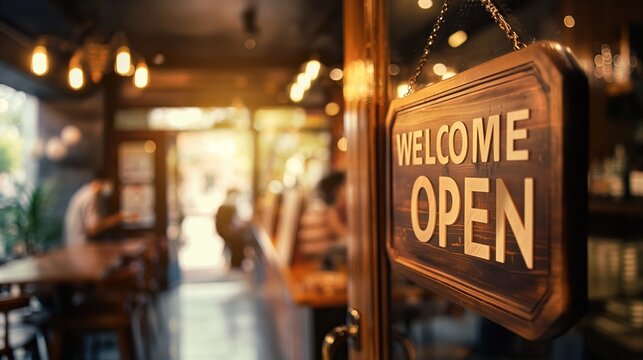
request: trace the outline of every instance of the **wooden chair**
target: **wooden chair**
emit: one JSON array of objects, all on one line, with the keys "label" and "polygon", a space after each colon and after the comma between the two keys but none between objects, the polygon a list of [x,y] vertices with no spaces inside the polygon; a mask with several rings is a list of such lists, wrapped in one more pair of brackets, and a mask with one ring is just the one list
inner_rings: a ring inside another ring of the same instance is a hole
[{"label": "wooden chair", "polygon": [[30,305],[30,296],[10,296],[0,298],[0,312],[3,316],[3,330],[2,339],[0,343],[0,358],[14,359],[16,349],[22,349],[31,355],[32,359],[40,359],[37,339],[39,332],[37,327],[24,323],[20,322],[19,317],[10,316],[13,311],[28,309]]},{"label": "wooden chair", "polygon": [[140,295],[141,306],[143,307],[143,324],[145,332],[143,335],[151,340],[153,345],[159,345],[162,340],[161,329],[161,325],[163,322],[163,317],[161,312],[159,312],[158,296],[160,291],[161,268],[160,263],[159,249],[155,246],[149,246],[142,256],[142,260],[144,265],[144,280],[142,284]]},{"label": "wooden chair", "polygon": [[[133,360],[141,358],[137,349],[137,344],[141,342],[136,336],[136,322],[140,315],[140,308],[138,299],[143,279],[143,272],[139,263],[131,262],[115,271],[106,279],[98,285],[94,293],[80,305],[61,315],[54,322],[54,338],[52,342],[52,359],[60,359],[65,341],[74,345],[81,345],[83,336],[104,332],[111,332],[116,335],[120,359],[129,359]],[[96,350],[96,346],[91,346],[91,350]]]}]

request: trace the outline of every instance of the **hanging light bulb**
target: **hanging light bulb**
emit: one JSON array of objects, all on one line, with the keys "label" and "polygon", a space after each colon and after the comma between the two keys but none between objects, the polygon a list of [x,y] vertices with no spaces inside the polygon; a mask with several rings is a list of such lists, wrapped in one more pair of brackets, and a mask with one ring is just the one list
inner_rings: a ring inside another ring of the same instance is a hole
[{"label": "hanging light bulb", "polygon": [[305,73],[308,78],[311,81],[315,80],[318,76],[321,67],[321,63],[319,61],[315,60],[311,60],[306,63],[305,69]]},{"label": "hanging light bulb", "polygon": [[49,62],[47,50],[45,46],[40,44],[35,46],[32,53],[31,62],[31,69],[34,74],[38,76],[43,76],[48,72],[49,68]]},{"label": "hanging light bulb", "polygon": [[85,79],[83,70],[81,66],[81,60],[82,52],[78,49],[71,58],[69,64],[68,79],[68,83],[71,88],[75,90],[78,90],[84,86]]},{"label": "hanging light bulb", "polygon": [[118,48],[118,49],[114,66],[115,72],[122,76],[126,76],[130,70],[131,66],[131,56],[129,48],[126,46],[122,46]]},{"label": "hanging light bulb", "polygon": [[141,60],[138,64],[135,71],[134,76],[134,85],[138,88],[146,88],[149,83],[149,69],[145,62]]},{"label": "hanging light bulb", "polygon": [[302,100],[305,92],[305,90],[302,86],[302,85],[296,82],[295,83],[291,85],[290,93],[290,97],[293,102],[298,102]]},{"label": "hanging light bulb", "polygon": [[83,87],[84,83],[84,74],[83,70],[79,66],[75,65],[71,67],[70,67],[68,75],[68,82],[70,87],[75,90],[78,90]]},{"label": "hanging light bulb", "polygon": [[298,83],[305,89],[303,90],[308,90],[311,86],[311,81],[306,74],[307,73],[302,73],[297,76],[296,81]]}]

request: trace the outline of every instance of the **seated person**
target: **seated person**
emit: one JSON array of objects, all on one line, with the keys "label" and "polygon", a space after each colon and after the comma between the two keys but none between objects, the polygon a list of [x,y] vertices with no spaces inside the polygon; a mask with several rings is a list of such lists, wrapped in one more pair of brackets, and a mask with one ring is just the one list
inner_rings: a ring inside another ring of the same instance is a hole
[{"label": "seated person", "polygon": [[345,190],[345,173],[341,172],[333,172],[320,181],[318,188],[322,194],[324,201],[328,207],[326,211],[329,230],[340,243],[346,243],[346,237],[348,234],[347,221],[346,195]]},{"label": "seated person", "polygon": [[101,196],[109,196],[111,189],[111,185],[102,173],[97,173],[93,180],[81,187],[72,197],[69,203],[65,216],[65,242],[67,246],[72,246],[83,245],[89,240],[98,236],[117,225],[126,218],[122,213],[118,213],[108,216],[102,216],[100,209],[100,204]]},{"label": "seated person", "polygon": [[[341,172],[332,172],[321,180],[317,187],[320,197],[309,200],[301,220],[298,236],[298,252],[305,256],[323,256],[333,263],[342,261],[336,259],[345,257],[345,245],[348,234],[345,188],[345,174]],[[337,264],[326,264],[330,267],[336,267]]]}]

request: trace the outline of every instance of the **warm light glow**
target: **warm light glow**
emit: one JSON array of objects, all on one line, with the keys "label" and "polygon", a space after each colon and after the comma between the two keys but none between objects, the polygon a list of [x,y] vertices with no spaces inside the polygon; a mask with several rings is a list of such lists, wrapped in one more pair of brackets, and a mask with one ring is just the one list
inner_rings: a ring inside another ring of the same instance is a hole
[{"label": "warm light glow", "polygon": [[131,76],[135,74],[136,66],[135,68],[134,64],[130,64],[130,67],[128,71],[124,76]]},{"label": "warm light glow", "polygon": [[456,48],[460,46],[465,42],[467,41],[468,37],[466,32],[462,30],[460,30],[450,35],[448,39],[448,43],[451,47]]},{"label": "warm light glow", "polygon": [[146,140],[143,146],[144,151],[149,154],[150,154],[154,153],[156,149],[156,145],[154,141],[150,140]]},{"label": "warm light glow", "polygon": [[9,104],[8,100],[4,98],[0,98],[0,113],[2,113],[8,110],[9,108]]},{"label": "warm light glow", "polygon": [[573,28],[575,25],[575,19],[573,16],[569,15],[565,16],[563,21],[565,26],[568,28]]},{"label": "warm light glow", "polygon": [[84,83],[84,73],[82,69],[78,66],[77,65],[72,67],[69,70],[68,77],[68,81],[69,85],[72,89],[77,90],[83,87]]},{"label": "warm light glow", "polygon": [[422,9],[428,9],[432,7],[433,5],[433,4],[432,0],[418,0],[418,6]]},{"label": "warm light glow", "polygon": [[300,157],[296,156],[292,156],[287,160],[285,165],[286,171],[292,174],[297,175],[302,174],[305,170],[305,166],[304,162]]},{"label": "warm light glow", "polygon": [[71,146],[79,143],[82,137],[82,134],[79,128],[73,125],[67,125],[62,129],[61,134],[61,139],[63,144]]},{"label": "warm light glow", "polygon": [[325,113],[329,116],[333,116],[337,115],[340,111],[340,105],[335,102],[330,102],[326,104],[325,109]]},{"label": "warm light glow", "polygon": [[131,64],[131,56],[129,48],[126,46],[121,46],[117,52],[116,59],[114,67],[116,72],[117,73],[122,76],[126,76],[130,70]]},{"label": "warm light glow", "polygon": [[598,54],[594,56],[594,64],[597,66],[602,66],[604,62],[603,57],[602,55]]},{"label": "warm light glow", "polygon": [[134,75],[134,85],[138,88],[144,88],[148,86],[149,82],[149,70],[145,62],[141,61],[137,66]]},{"label": "warm light glow", "polygon": [[399,74],[400,73],[400,69],[399,65],[395,64],[390,64],[388,67],[388,71],[389,75],[395,76]]},{"label": "warm light glow", "polygon": [[341,137],[337,142],[337,146],[340,151],[345,152],[347,151],[347,138],[345,137]]},{"label": "warm light glow", "polygon": [[446,73],[442,75],[442,80],[445,80],[450,78],[456,75],[457,74],[453,71],[447,71]]},{"label": "warm light glow", "polygon": [[444,75],[447,71],[447,66],[441,63],[437,63],[432,67],[433,71],[436,75],[440,76]]},{"label": "warm light glow", "polygon": [[256,46],[256,40],[252,38],[249,38],[244,41],[244,48],[248,50],[251,50],[255,48]]},{"label": "warm light glow", "polygon": [[318,77],[321,66],[320,62],[316,60],[311,60],[306,63],[305,69],[305,73],[310,80],[314,80]]},{"label": "warm light glow", "polygon": [[297,76],[297,82],[304,90],[308,90],[309,89],[311,85],[311,81],[309,77],[308,77],[306,73],[302,73]]},{"label": "warm light glow", "polygon": [[372,86],[374,69],[373,64],[374,63],[358,60],[346,64],[344,71],[344,85],[343,90],[345,99],[351,101],[365,98],[371,96],[374,86]]},{"label": "warm light glow", "polygon": [[343,73],[342,69],[338,68],[335,68],[330,71],[329,76],[332,80],[337,81],[341,80],[343,77]]},{"label": "warm light glow", "polygon": [[273,193],[277,194],[282,192],[283,191],[283,187],[282,183],[278,180],[271,180],[268,185],[268,190]]},{"label": "warm light glow", "polygon": [[67,149],[63,142],[58,138],[54,137],[49,139],[46,143],[45,148],[45,153],[48,159],[53,161],[57,161],[61,160],[65,157],[67,153]]},{"label": "warm light glow", "polygon": [[297,102],[302,101],[305,90],[299,83],[295,83],[291,85],[290,94],[290,98],[293,102]]},{"label": "warm light glow", "polygon": [[405,97],[408,92],[409,86],[407,82],[401,82],[397,87],[397,97],[400,98]]},{"label": "warm light glow", "polygon": [[31,60],[31,69],[34,74],[39,76],[43,76],[48,72],[49,68],[49,62],[47,50],[45,46],[41,45],[36,45],[33,50]]},{"label": "warm light glow", "polygon": [[165,61],[165,57],[162,53],[158,53],[154,55],[153,59],[153,63],[156,65],[160,65],[164,63]]}]

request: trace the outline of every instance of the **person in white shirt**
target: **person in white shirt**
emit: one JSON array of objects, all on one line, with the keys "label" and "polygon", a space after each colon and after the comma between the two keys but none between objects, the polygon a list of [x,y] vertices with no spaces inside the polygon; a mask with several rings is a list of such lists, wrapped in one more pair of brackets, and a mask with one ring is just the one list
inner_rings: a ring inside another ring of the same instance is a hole
[{"label": "person in white shirt", "polygon": [[111,184],[100,175],[94,178],[91,182],[81,187],[72,197],[69,203],[65,216],[65,241],[67,246],[75,246],[84,244],[89,240],[97,236],[120,223],[124,218],[121,213],[103,217],[100,211],[99,201],[102,194],[108,194],[111,190]]}]

